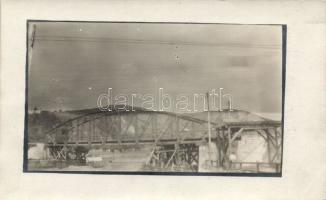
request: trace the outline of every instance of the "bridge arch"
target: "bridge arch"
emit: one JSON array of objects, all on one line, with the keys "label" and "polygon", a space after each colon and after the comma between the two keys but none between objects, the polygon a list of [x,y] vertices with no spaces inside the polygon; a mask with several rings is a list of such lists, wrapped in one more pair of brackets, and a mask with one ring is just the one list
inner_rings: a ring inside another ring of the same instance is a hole
[{"label": "bridge arch", "polygon": [[58,125],[46,133],[49,144],[58,145],[58,144],[67,145],[105,145],[109,146],[120,145],[118,146],[143,143],[156,143],[161,141],[168,142],[178,142],[183,143],[187,142],[199,141],[205,138],[207,134],[207,121],[194,118],[180,114],[165,112],[143,111],[100,111],[76,117]]}]

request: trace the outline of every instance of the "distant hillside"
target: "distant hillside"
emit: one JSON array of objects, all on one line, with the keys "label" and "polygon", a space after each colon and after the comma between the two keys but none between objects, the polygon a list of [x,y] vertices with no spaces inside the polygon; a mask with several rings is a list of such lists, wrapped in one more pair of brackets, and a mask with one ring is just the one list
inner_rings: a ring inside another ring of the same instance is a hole
[{"label": "distant hillside", "polygon": [[40,113],[36,113],[28,114],[28,137],[30,142],[39,141],[44,141],[45,138],[44,133],[59,124],[63,122],[78,116],[78,115],[70,113],[64,112],[59,112],[41,111]]},{"label": "distant hillside", "polygon": [[[29,113],[28,116],[28,134],[29,142],[41,142],[45,141],[46,137],[45,138],[45,133],[59,124],[71,119],[88,114],[102,112],[97,108],[93,108],[91,109],[74,110],[66,111],[42,111],[39,113]],[[131,106],[116,105],[116,106],[111,105],[110,107],[109,107],[111,111],[109,112],[117,112],[123,108],[127,109],[128,110],[132,110]],[[134,106],[133,110],[138,111],[143,111],[146,109],[135,107]]]},{"label": "distant hillside", "polygon": [[[58,112],[42,111],[40,113],[28,114],[28,136],[30,142],[43,142],[46,138],[45,133],[53,128],[59,124],[71,119],[84,115],[101,112],[97,107],[93,109],[75,110]],[[211,122],[217,123],[228,122],[256,122],[270,120],[259,116],[246,111],[238,110],[232,111],[210,111],[211,118]],[[184,115],[190,117],[207,121],[208,114],[206,110],[206,112],[202,112],[185,114]],[[109,112],[118,112],[121,107],[117,106],[115,108],[111,105],[110,109],[113,110]],[[145,111],[146,109],[136,107],[132,108],[136,111]],[[129,106],[125,107],[129,110],[133,109]]]},{"label": "distant hillside", "polygon": [[[211,122],[219,123],[226,122],[245,122],[249,121],[251,122],[266,121],[271,119],[264,118],[255,114],[249,113],[251,112],[240,110],[234,110],[232,111],[226,110],[222,111],[210,111],[210,114]],[[206,111],[204,112],[193,113],[185,114],[186,115],[195,118],[208,121],[208,112]]]},{"label": "distant hillside", "polygon": [[[109,112],[116,112],[124,110],[127,110],[132,111],[130,110],[139,111],[145,111],[146,109],[138,107],[134,107],[127,105],[111,105],[105,110],[112,110]],[[93,113],[102,112],[98,109],[100,108],[92,108],[88,109],[75,110],[67,111],[64,112],[72,114],[77,115],[84,115]],[[104,110],[103,112],[105,112]]]}]

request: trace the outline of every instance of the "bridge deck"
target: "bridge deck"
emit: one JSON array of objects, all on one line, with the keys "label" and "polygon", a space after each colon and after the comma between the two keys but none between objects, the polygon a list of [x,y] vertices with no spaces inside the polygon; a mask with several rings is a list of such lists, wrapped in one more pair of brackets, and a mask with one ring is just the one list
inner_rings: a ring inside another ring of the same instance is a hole
[{"label": "bridge deck", "polygon": [[[162,145],[177,144],[175,143],[182,144],[187,144],[194,143],[198,144],[202,142],[208,138],[193,138],[189,139],[185,139],[181,141],[177,139],[162,139],[158,141],[154,140],[138,140],[140,141],[132,140],[124,140],[120,142],[116,140],[112,141],[107,141],[105,144],[100,141],[84,142],[86,141],[77,142],[57,143],[46,143],[46,146],[103,146],[101,145],[110,146],[118,146],[147,145],[154,144],[158,145]],[[38,143],[29,143],[29,146],[33,146],[37,144]],[[216,137],[212,137],[212,139],[216,139]]]}]

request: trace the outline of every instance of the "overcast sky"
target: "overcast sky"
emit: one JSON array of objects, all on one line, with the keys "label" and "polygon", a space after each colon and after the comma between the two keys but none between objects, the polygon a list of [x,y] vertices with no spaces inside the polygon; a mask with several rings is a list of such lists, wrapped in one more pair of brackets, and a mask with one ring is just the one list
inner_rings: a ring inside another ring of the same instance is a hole
[{"label": "overcast sky", "polygon": [[158,95],[159,88],[164,88],[164,92],[173,96],[183,93],[187,94],[204,93],[212,89],[224,88],[225,93],[233,94],[234,108],[246,110],[258,113],[281,113],[282,41],[282,33],[281,26],[251,25],[189,24],[106,23],[64,23],[42,22],[36,23],[35,40],[32,53],[32,63],[30,67],[29,82],[29,108],[36,106],[42,109],[52,110],[61,109],[66,110],[96,107],[98,95],[107,92],[108,88],[113,88],[113,94],[125,94],[130,95],[134,93]]}]

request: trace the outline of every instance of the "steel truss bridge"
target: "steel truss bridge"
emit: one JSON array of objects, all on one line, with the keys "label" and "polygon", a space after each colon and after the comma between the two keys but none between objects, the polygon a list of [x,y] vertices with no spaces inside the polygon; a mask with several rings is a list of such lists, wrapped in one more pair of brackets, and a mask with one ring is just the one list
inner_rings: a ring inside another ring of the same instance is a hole
[{"label": "steel truss bridge", "polygon": [[[152,149],[145,166],[168,169],[172,169],[182,165],[186,165],[194,171],[198,171],[199,157],[199,146],[207,144],[208,140],[208,121],[199,119],[180,114],[173,113],[142,110],[143,111],[100,111],[76,117],[58,125],[46,133],[48,142],[46,143],[51,159],[60,160],[83,159],[88,150],[93,148],[114,149],[122,150],[129,148],[138,148],[145,145],[150,145]],[[260,122],[239,122],[219,123],[211,122],[209,127],[211,127],[211,141],[216,144],[219,157],[212,159],[220,165],[224,167],[231,168],[232,164],[229,157],[232,152],[232,143],[246,131],[254,131],[266,140],[268,147],[268,163],[280,163],[281,157],[282,142],[281,123],[276,121],[262,121]],[[72,152],[76,155],[71,156]]]}]

